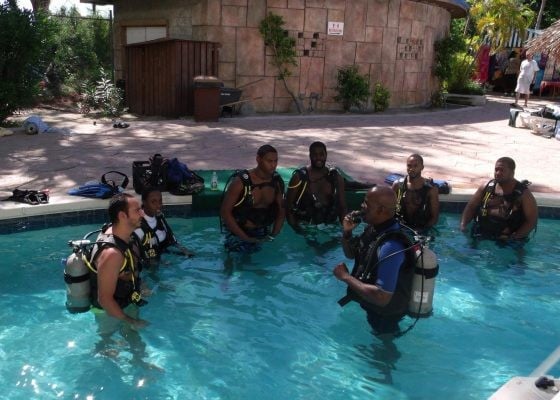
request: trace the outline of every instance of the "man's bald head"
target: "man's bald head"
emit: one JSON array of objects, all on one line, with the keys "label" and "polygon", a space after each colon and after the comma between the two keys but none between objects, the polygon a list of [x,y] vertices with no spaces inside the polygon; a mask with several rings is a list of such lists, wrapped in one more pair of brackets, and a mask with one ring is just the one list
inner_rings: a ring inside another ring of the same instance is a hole
[{"label": "man's bald head", "polygon": [[394,217],[396,206],[396,195],[392,189],[392,188],[384,186],[376,186],[367,193],[363,207],[365,206],[365,215],[364,220],[369,224],[378,225]]},{"label": "man's bald head", "polygon": [[390,187],[386,186],[375,186],[369,191],[368,195],[373,201],[387,210],[388,210],[391,215],[394,213],[396,206],[396,201],[397,201],[395,192]]}]

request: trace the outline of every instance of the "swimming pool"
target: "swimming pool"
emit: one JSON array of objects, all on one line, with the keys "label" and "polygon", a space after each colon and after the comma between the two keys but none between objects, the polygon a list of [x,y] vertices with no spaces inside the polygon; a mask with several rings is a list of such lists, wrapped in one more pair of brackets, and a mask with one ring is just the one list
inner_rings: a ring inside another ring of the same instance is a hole
[{"label": "swimming pool", "polygon": [[[0,398],[12,399],[49,398],[98,399],[366,399],[484,399],[514,375],[528,375],[557,345],[560,322],[556,316],[558,308],[560,269],[556,262],[560,248],[557,239],[559,221],[541,220],[537,236],[521,253],[485,242],[473,249],[468,238],[456,231],[459,215],[445,214],[440,219],[440,231],[433,246],[440,260],[432,318],[421,319],[411,331],[394,342],[394,346],[384,344],[372,336],[362,310],[354,303],[341,309],[336,302],[345,292],[344,285],[331,276],[334,265],[344,259],[340,247],[330,245],[331,232],[319,232],[314,248],[286,227],[274,242],[267,244],[261,253],[225,266],[217,218],[169,219],[181,241],[196,250],[197,257],[187,260],[169,254],[166,264],[146,279],[156,290],[141,315],[152,324],[141,332],[142,342],[134,347],[138,352],[145,346],[144,363],[135,361],[126,341],[116,334],[111,354],[94,354],[98,340],[93,313],[71,315],[64,309],[65,293],[60,260],[68,255],[67,240],[79,238],[97,224],[24,232],[2,236],[0,278]],[[413,321],[407,319],[400,325],[405,328]]]}]

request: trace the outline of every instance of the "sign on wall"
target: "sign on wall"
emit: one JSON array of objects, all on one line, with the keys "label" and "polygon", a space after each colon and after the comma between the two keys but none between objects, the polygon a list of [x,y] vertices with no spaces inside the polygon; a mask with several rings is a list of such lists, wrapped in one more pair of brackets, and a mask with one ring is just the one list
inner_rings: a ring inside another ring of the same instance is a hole
[{"label": "sign on wall", "polygon": [[416,38],[412,38],[399,36],[397,39],[397,58],[407,60],[415,60],[422,59],[423,53],[423,39]]},{"label": "sign on wall", "polygon": [[343,22],[335,22],[329,21],[328,24],[328,30],[327,35],[332,35],[343,36],[344,24]]}]

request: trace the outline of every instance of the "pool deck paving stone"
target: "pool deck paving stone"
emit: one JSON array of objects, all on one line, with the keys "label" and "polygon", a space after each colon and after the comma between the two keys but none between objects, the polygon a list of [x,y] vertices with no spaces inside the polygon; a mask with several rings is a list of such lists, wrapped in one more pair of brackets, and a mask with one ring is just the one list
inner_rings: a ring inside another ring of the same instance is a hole
[{"label": "pool deck paving stone", "polygon": [[[257,148],[263,144],[272,144],[279,151],[279,166],[292,167],[308,163],[308,145],[317,139],[325,142],[328,149],[328,161],[340,167],[356,180],[382,184],[385,177],[392,173],[405,173],[406,158],[413,153],[420,153],[425,159],[424,176],[447,180],[452,185],[452,194],[441,197],[442,201],[466,201],[478,186],[492,177],[495,160],[502,156],[511,156],[517,163],[516,178],[529,180],[539,206],[560,207],[560,174],[553,169],[560,165],[560,140],[536,135],[527,129],[508,126],[511,97],[489,96],[485,106],[452,108],[440,110],[402,109],[376,114],[261,115],[220,118],[219,122],[197,123],[190,119],[169,119],[139,118],[129,115],[121,118],[131,125],[126,129],[113,128],[112,120],[87,118],[78,114],[52,109],[30,110],[13,118],[21,121],[31,115],[38,115],[58,132],[27,136],[22,129],[16,129],[13,135],[0,137],[0,146],[4,167],[0,173],[0,198],[8,197],[13,189],[50,189],[50,204],[35,206],[8,201],[0,203],[0,219],[4,219],[85,209],[106,208],[107,201],[66,195],[67,190],[93,180],[99,180],[104,171],[117,170],[128,174],[132,191],[132,160],[145,160],[156,152],[170,158],[175,156],[194,170],[216,170],[254,167]],[[189,203],[188,197],[165,194],[165,204]],[[553,103],[551,99],[533,97],[529,106],[536,108]]]}]

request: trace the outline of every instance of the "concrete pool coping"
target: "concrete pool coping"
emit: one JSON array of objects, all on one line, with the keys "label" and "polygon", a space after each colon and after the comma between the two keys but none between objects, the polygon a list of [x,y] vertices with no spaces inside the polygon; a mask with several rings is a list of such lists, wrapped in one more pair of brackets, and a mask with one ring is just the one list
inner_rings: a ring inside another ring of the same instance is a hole
[{"label": "concrete pool coping", "polygon": [[[0,221],[12,220],[20,218],[27,218],[39,216],[94,210],[106,210],[108,205],[108,200],[104,199],[92,199],[83,197],[73,196],[56,195],[51,197],[49,204],[31,205],[12,202],[5,202],[0,204]],[[536,197],[541,217],[545,217],[560,218],[560,195],[554,194],[539,194],[534,197]],[[450,210],[450,205],[456,205],[463,207],[472,195],[472,191],[468,190],[458,190],[447,195],[440,195],[440,201],[443,210]],[[189,195],[185,196],[175,196],[165,192],[162,194],[164,206],[179,206],[192,207],[193,203],[193,196]],[[132,195],[138,196],[134,191],[130,190],[124,191]]]}]

